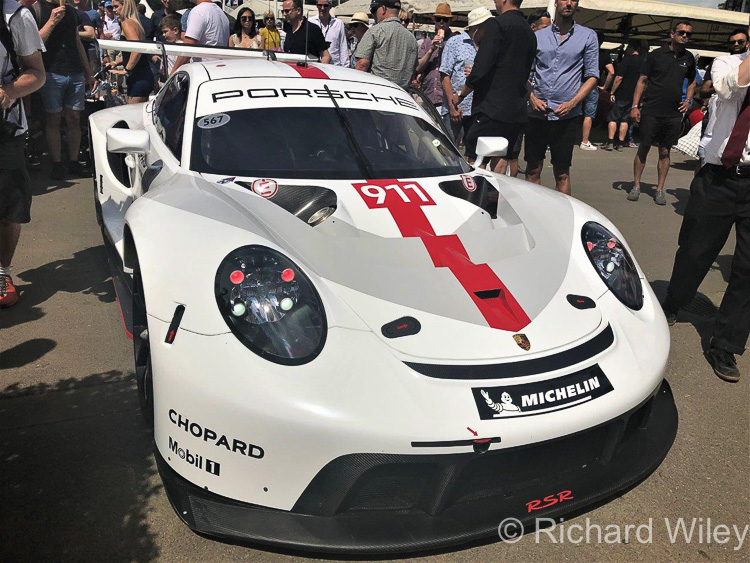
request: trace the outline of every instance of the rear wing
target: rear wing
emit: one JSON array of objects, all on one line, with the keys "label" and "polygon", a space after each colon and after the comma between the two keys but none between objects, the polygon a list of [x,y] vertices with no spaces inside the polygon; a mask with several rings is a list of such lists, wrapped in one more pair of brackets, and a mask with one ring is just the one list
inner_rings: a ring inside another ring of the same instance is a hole
[{"label": "rear wing", "polygon": [[133,52],[149,55],[168,56],[181,56],[220,59],[238,59],[259,58],[289,62],[317,62],[319,57],[284,53],[279,52],[226,47],[193,45],[189,44],[115,40],[98,40],[99,49],[107,50]]}]

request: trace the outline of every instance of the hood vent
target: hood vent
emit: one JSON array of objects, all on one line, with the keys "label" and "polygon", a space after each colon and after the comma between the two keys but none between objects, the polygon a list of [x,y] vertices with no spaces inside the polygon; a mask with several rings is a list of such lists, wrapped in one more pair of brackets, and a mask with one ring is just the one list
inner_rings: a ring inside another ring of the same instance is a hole
[{"label": "hood vent", "polygon": [[[307,186],[279,185],[276,193],[268,199],[311,226],[316,226],[324,221],[334,213],[337,207],[337,196],[333,190],[318,186]],[[236,183],[252,191],[252,182],[237,181]]]},{"label": "hood vent", "polygon": [[486,211],[493,219],[497,219],[497,212],[499,192],[484,176],[470,176],[477,188],[472,191],[467,190],[462,179],[451,180],[438,183],[440,188],[445,193],[449,195],[469,202]]}]

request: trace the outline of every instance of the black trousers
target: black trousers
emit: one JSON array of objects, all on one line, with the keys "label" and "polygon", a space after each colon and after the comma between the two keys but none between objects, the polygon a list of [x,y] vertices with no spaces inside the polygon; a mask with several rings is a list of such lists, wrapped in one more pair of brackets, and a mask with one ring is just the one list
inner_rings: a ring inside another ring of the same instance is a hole
[{"label": "black trousers", "polygon": [[728,286],[722,300],[711,341],[712,345],[735,354],[743,354],[750,331],[750,176],[740,177],[732,170],[728,171],[720,166],[706,164],[692,182],[690,199],[687,206],[679,235],[678,248],[668,289],[665,309],[675,312],[692,301],[702,281],[729,237],[733,225],[736,232],[736,244]]}]

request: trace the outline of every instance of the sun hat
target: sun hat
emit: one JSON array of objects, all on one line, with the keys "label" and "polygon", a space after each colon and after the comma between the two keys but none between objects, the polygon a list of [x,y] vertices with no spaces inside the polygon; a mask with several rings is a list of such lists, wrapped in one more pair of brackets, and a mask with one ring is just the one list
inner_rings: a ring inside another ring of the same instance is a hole
[{"label": "sun hat", "polygon": [[449,4],[445,2],[440,2],[437,6],[433,15],[439,17],[454,18]]},{"label": "sun hat", "polygon": [[479,7],[469,12],[468,17],[468,23],[467,27],[473,27],[478,25],[492,18],[492,14],[488,8],[484,7]]},{"label": "sun hat", "polygon": [[351,24],[355,24],[360,23],[368,27],[369,27],[369,17],[367,13],[362,12],[354,13],[349,22]]}]

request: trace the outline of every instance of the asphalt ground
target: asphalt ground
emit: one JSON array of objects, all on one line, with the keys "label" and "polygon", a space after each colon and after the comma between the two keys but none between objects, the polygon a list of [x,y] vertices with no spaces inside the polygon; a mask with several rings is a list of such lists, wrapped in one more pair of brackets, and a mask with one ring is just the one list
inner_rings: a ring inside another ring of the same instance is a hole
[{"label": "asphalt ground", "polygon": [[[15,308],[0,311],[0,556],[2,560],[210,561],[231,560],[280,561],[303,556],[261,548],[220,543],[192,533],[173,513],[156,472],[149,431],[138,410],[130,340],[125,336],[94,212],[91,179],[53,184],[41,173],[34,173],[33,221],[23,232],[14,267],[22,299]],[[744,377],[735,385],[716,378],[701,354],[701,339],[706,339],[730,271],[733,243],[731,239],[708,275],[695,302],[671,330],[672,348],[666,376],[671,384],[680,415],[679,433],[664,463],[642,483],[618,497],[562,524],[582,524],[583,530],[558,526],[551,534],[528,534],[516,543],[491,541],[419,556],[430,561],[522,561],[749,560],[750,533],[739,539],[750,522],[750,353],[738,361]],[[649,196],[656,178],[655,154],[648,164],[642,198],[636,204],[625,200],[631,186],[633,149],[621,153],[585,152],[575,149],[572,193],[607,214],[624,233],[659,298],[663,296],[670,274],[682,214],[688,197],[693,162],[677,156],[667,179],[667,207],[657,207]],[[692,536],[669,537],[680,518]],[[552,185],[550,166],[544,167],[543,184]],[[190,264],[177,275],[190,275]]]}]

